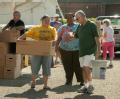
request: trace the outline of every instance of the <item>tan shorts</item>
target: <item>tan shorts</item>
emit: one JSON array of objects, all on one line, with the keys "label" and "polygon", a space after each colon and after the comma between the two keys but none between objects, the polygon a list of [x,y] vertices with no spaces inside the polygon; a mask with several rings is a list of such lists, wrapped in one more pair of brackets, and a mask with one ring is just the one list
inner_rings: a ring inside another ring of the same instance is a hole
[{"label": "tan shorts", "polygon": [[92,55],[86,55],[84,56],[79,58],[81,68],[82,67],[88,67],[92,68],[91,63],[92,60],[95,60],[95,58],[94,54],[90,54]]}]

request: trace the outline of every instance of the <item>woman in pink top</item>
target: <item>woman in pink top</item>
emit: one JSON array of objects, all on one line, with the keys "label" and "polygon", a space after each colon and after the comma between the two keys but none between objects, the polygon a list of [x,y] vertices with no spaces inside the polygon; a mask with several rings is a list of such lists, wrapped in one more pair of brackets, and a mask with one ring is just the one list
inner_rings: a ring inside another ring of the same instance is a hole
[{"label": "woman in pink top", "polygon": [[111,25],[111,23],[109,19],[104,19],[103,22],[103,27],[102,40],[102,45],[103,55],[103,59],[106,60],[107,56],[107,50],[109,52],[110,62],[109,67],[112,68],[113,66],[112,59],[113,61],[114,55],[114,44],[115,46],[114,37],[114,31]]}]

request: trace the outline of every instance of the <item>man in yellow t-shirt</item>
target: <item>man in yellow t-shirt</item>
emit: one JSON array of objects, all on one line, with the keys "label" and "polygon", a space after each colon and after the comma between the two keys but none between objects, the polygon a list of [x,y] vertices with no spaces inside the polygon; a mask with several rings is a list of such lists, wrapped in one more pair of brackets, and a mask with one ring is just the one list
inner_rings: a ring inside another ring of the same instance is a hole
[{"label": "man in yellow t-shirt", "polygon": [[[18,39],[26,39],[24,38],[29,37],[35,40],[39,40],[37,41],[42,40],[51,41],[56,40],[57,37],[57,33],[55,28],[50,26],[50,17],[48,16],[44,16],[41,18],[42,24],[43,25],[38,25],[32,28],[28,31],[22,36]],[[31,57],[31,63],[32,67],[31,65],[32,75],[32,81],[31,88],[35,88],[35,84],[36,80],[35,82],[36,74],[37,76],[40,69],[42,64],[43,74],[44,85],[43,89],[50,89],[47,84],[48,80],[48,76],[49,76],[51,71],[50,70],[51,66],[52,56],[44,56],[34,55],[32,56]]]},{"label": "man in yellow t-shirt", "polygon": [[37,26],[36,26],[32,28],[27,32],[25,33],[27,37],[29,37],[36,40],[47,40],[48,41],[55,40],[56,36],[56,29],[50,26],[47,26],[39,25]]}]

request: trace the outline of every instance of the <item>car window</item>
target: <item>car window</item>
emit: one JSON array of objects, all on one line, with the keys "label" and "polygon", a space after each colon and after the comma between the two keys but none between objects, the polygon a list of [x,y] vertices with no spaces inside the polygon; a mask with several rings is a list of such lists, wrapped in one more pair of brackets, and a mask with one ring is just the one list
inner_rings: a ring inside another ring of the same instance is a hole
[{"label": "car window", "polygon": [[111,20],[111,24],[114,25],[120,25],[120,19],[109,19]]}]

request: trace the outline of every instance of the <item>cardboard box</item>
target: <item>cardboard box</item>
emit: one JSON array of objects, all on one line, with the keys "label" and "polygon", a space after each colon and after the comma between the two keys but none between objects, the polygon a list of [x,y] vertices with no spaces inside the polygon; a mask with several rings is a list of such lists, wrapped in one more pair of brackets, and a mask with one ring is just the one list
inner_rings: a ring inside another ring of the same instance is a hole
[{"label": "cardboard box", "polygon": [[46,56],[51,55],[55,55],[55,49],[53,45],[53,42],[51,41],[17,41],[16,46],[16,53],[28,55],[42,55]]},{"label": "cardboard box", "polygon": [[4,55],[8,53],[9,51],[9,45],[7,43],[1,42],[0,43],[0,55]]},{"label": "cardboard box", "polygon": [[4,73],[5,61],[5,57],[6,59],[5,55],[2,55],[1,53],[0,58],[0,79],[3,79],[4,77]]},{"label": "cardboard box", "polygon": [[9,53],[14,54],[16,54],[16,43],[9,43]]},{"label": "cardboard box", "polygon": [[4,79],[14,79],[18,78],[21,74],[21,67],[20,66],[18,67],[5,67],[4,70]]},{"label": "cardboard box", "polygon": [[6,55],[2,55],[1,53],[0,58],[0,67],[2,66],[6,66],[5,65],[6,61],[5,63],[6,59]]},{"label": "cardboard box", "polygon": [[4,77],[4,66],[1,65],[0,68],[0,79],[3,79]]},{"label": "cardboard box", "polygon": [[14,29],[10,30],[6,30],[0,33],[0,41],[5,42],[16,42],[19,36],[20,36],[20,32]]},{"label": "cardboard box", "polygon": [[21,64],[21,69],[26,68],[28,65],[29,67],[29,56],[27,55],[22,55]]},{"label": "cardboard box", "polygon": [[21,55],[19,54],[7,54],[6,57],[6,65],[7,69],[9,67],[13,68],[11,67],[21,67]]},{"label": "cardboard box", "polygon": [[93,60],[92,62],[91,60],[92,66],[92,75],[93,79],[103,79],[104,80],[105,79],[105,75],[107,66],[107,61],[105,60]]}]

